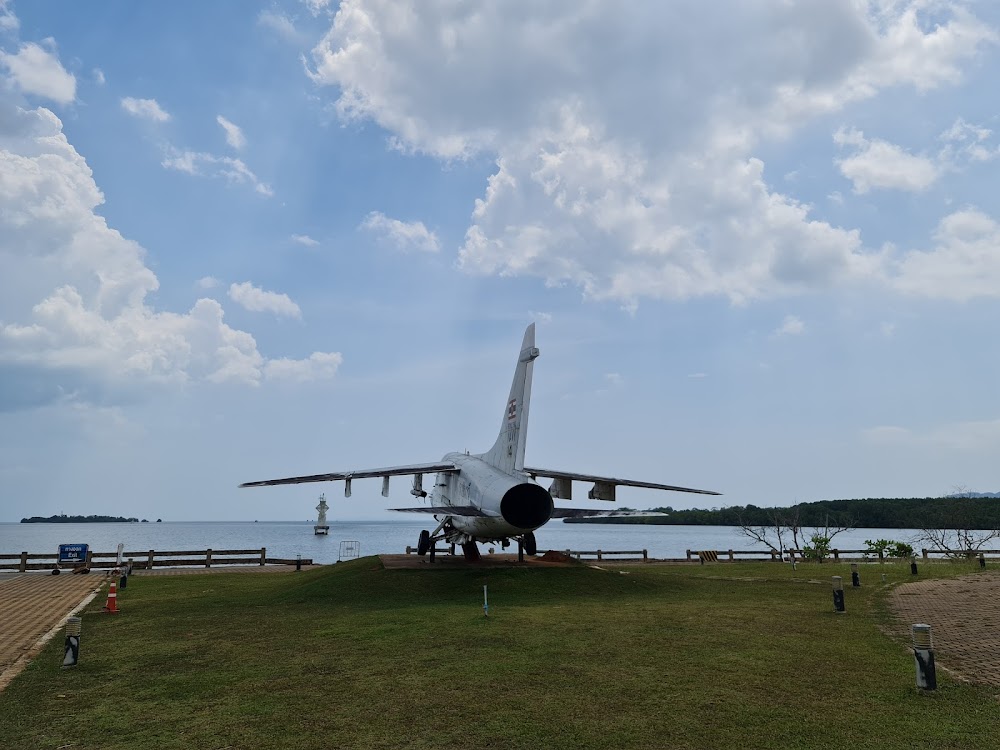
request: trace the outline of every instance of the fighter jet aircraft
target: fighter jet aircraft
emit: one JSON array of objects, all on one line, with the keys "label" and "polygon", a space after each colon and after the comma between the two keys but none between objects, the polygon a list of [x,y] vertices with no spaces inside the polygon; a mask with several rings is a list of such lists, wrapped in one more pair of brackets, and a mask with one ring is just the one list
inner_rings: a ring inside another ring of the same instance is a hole
[{"label": "fighter jet aircraft", "polygon": [[[490,450],[482,454],[448,453],[439,462],[301,476],[243,483],[240,488],[313,482],[345,481],[345,497],[350,497],[352,479],[382,477],[382,495],[388,497],[390,476],[413,475],[411,494],[419,498],[429,497],[423,486],[424,474],[435,474],[435,480],[428,505],[414,508],[395,508],[391,510],[431,514],[438,523],[433,531],[420,531],[417,553],[424,556],[439,541],[461,545],[466,559],[479,559],[478,542],[498,542],[506,548],[512,539],[517,541],[520,549],[532,556],[537,550],[534,531],[553,518],[600,515],[604,511],[556,507],[553,500],[571,500],[573,481],[593,483],[587,498],[614,502],[616,486],[624,486],[713,495],[720,493],[671,485],[524,466],[524,458],[533,367],[540,350],[535,347],[535,327],[533,322],[526,329],[518,356],[512,386],[505,406],[498,437]],[[547,490],[535,482],[536,477],[547,477],[553,481]]]}]

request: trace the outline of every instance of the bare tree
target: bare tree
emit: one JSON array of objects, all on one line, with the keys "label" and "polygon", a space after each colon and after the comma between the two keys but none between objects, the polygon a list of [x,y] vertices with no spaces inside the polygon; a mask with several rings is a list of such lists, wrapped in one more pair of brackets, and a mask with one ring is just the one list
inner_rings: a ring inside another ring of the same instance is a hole
[{"label": "bare tree", "polygon": [[[991,540],[1000,538],[1000,529],[974,529],[969,527],[973,525],[970,521],[969,514],[957,508],[947,518],[939,517],[937,528],[923,528],[915,540],[930,549],[944,553],[946,557],[957,558],[973,556]],[[967,486],[959,485],[953,487],[952,497],[962,499],[972,499],[975,495]]]},{"label": "bare tree", "polygon": [[745,521],[741,513],[738,517],[739,527],[742,533],[749,538],[765,546],[783,558],[785,550],[789,548],[788,543],[792,543],[792,548],[797,549],[801,531],[798,508],[781,509],[772,507],[768,512],[768,523],[755,525]]},{"label": "bare tree", "polygon": [[848,519],[831,518],[828,514],[823,526],[806,527],[802,525],[799,506],[789,508],[772,508],[768,510],[768,522],[764,524],[753,524],[744,521],[742,515],[738,516],[739,528],[745,536],[765,546],[777,554],[783,559],[787,550],[802,550],[809,548],[816,550],[816,557],[821,561],[825,557],[832,539],[841,532],[854,528],[854,524]]}]

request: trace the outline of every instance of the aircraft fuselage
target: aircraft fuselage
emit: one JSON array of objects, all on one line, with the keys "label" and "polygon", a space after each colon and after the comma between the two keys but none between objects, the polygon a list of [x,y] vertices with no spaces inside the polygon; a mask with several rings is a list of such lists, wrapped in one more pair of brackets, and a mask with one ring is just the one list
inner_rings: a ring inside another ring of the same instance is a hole
[{"label": "aircraft fuselage", "polygon": [[[473,506],[482,510],[485,516],[450,516],[450,526],[454,531],[471,539],[485,540],[499,540],[520,536],[545,524],[552,516],[553,502],[550,493],[522,472],[507,473],[491,465],[478,456],[459,453],[449,453],[441,461],[453,463],[460,468],[458,472],[437,474],[433,494],[433,504],[443,506]],[[464,539],[454,538],[448,540],[463,543]],[[447,515],[434,516],[440,521]]]}]

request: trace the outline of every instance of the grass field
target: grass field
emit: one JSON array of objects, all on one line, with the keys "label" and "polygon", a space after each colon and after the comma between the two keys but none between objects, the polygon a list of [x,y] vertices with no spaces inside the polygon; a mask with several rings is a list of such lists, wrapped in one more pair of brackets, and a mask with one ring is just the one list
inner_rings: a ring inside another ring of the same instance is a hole
[{"label": "grass field", "polygon": [[[847,590],[847,614],[834,614],[828,576],[851,577],[847,565],[786,566],[764,563],[595,569],[583,565],[561,568],[384,570],[374,557],[304,573],[133,578],[120,597],[121,615],[100,615],[101,598],[84,616],[80,666],[61,671],[62,639],[58,637],[0,697],[0,748],[7,750],[54,748],[664,748],[907,748],[984,748],[998,745],[1000,710],[994,690],[954,683],[939,671],[940,690],[922,695],[914,686],[912,655],[879,629],[889,621],[877,573],[886,572],[891,583],[910,579],[907,565],[864,566],[864,587]],[[923,566],[924,575],[949,576],[976,571],[966,564]],[[490,617],[482,616],[482,584],[489,585]]]}]

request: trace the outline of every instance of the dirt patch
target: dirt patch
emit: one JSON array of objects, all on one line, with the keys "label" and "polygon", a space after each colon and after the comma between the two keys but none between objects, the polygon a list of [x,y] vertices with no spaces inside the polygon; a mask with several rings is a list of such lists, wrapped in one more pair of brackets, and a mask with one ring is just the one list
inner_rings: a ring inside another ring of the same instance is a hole
[{"label": "dirt patch", "polygon": [[[525,555],[524,562],[518,562],[517,555],[501,554],[484,554],[479,561],[466,561],[462,555],[448,555],[437,554],[432,564],[429,555],[422,556],[414,555],[378,555],[385,569],[452,569],[457,567],[486,568],[527,566],[536,567],[546,567],[565,566],[565,562],[548,560],[545,556],[535,557]],[[562,553],[556,553],[563,557]]]},{"label": "dirt patch", "polygon": [[911,625],[917,623],[931,624],[936,661],[954,674],[971,681],[1000,687],[1000,573],[987,573],[957,579],[920,581],[899,585],[890,595],[889,604],[897,620],[896,631],[909,641]]}]

